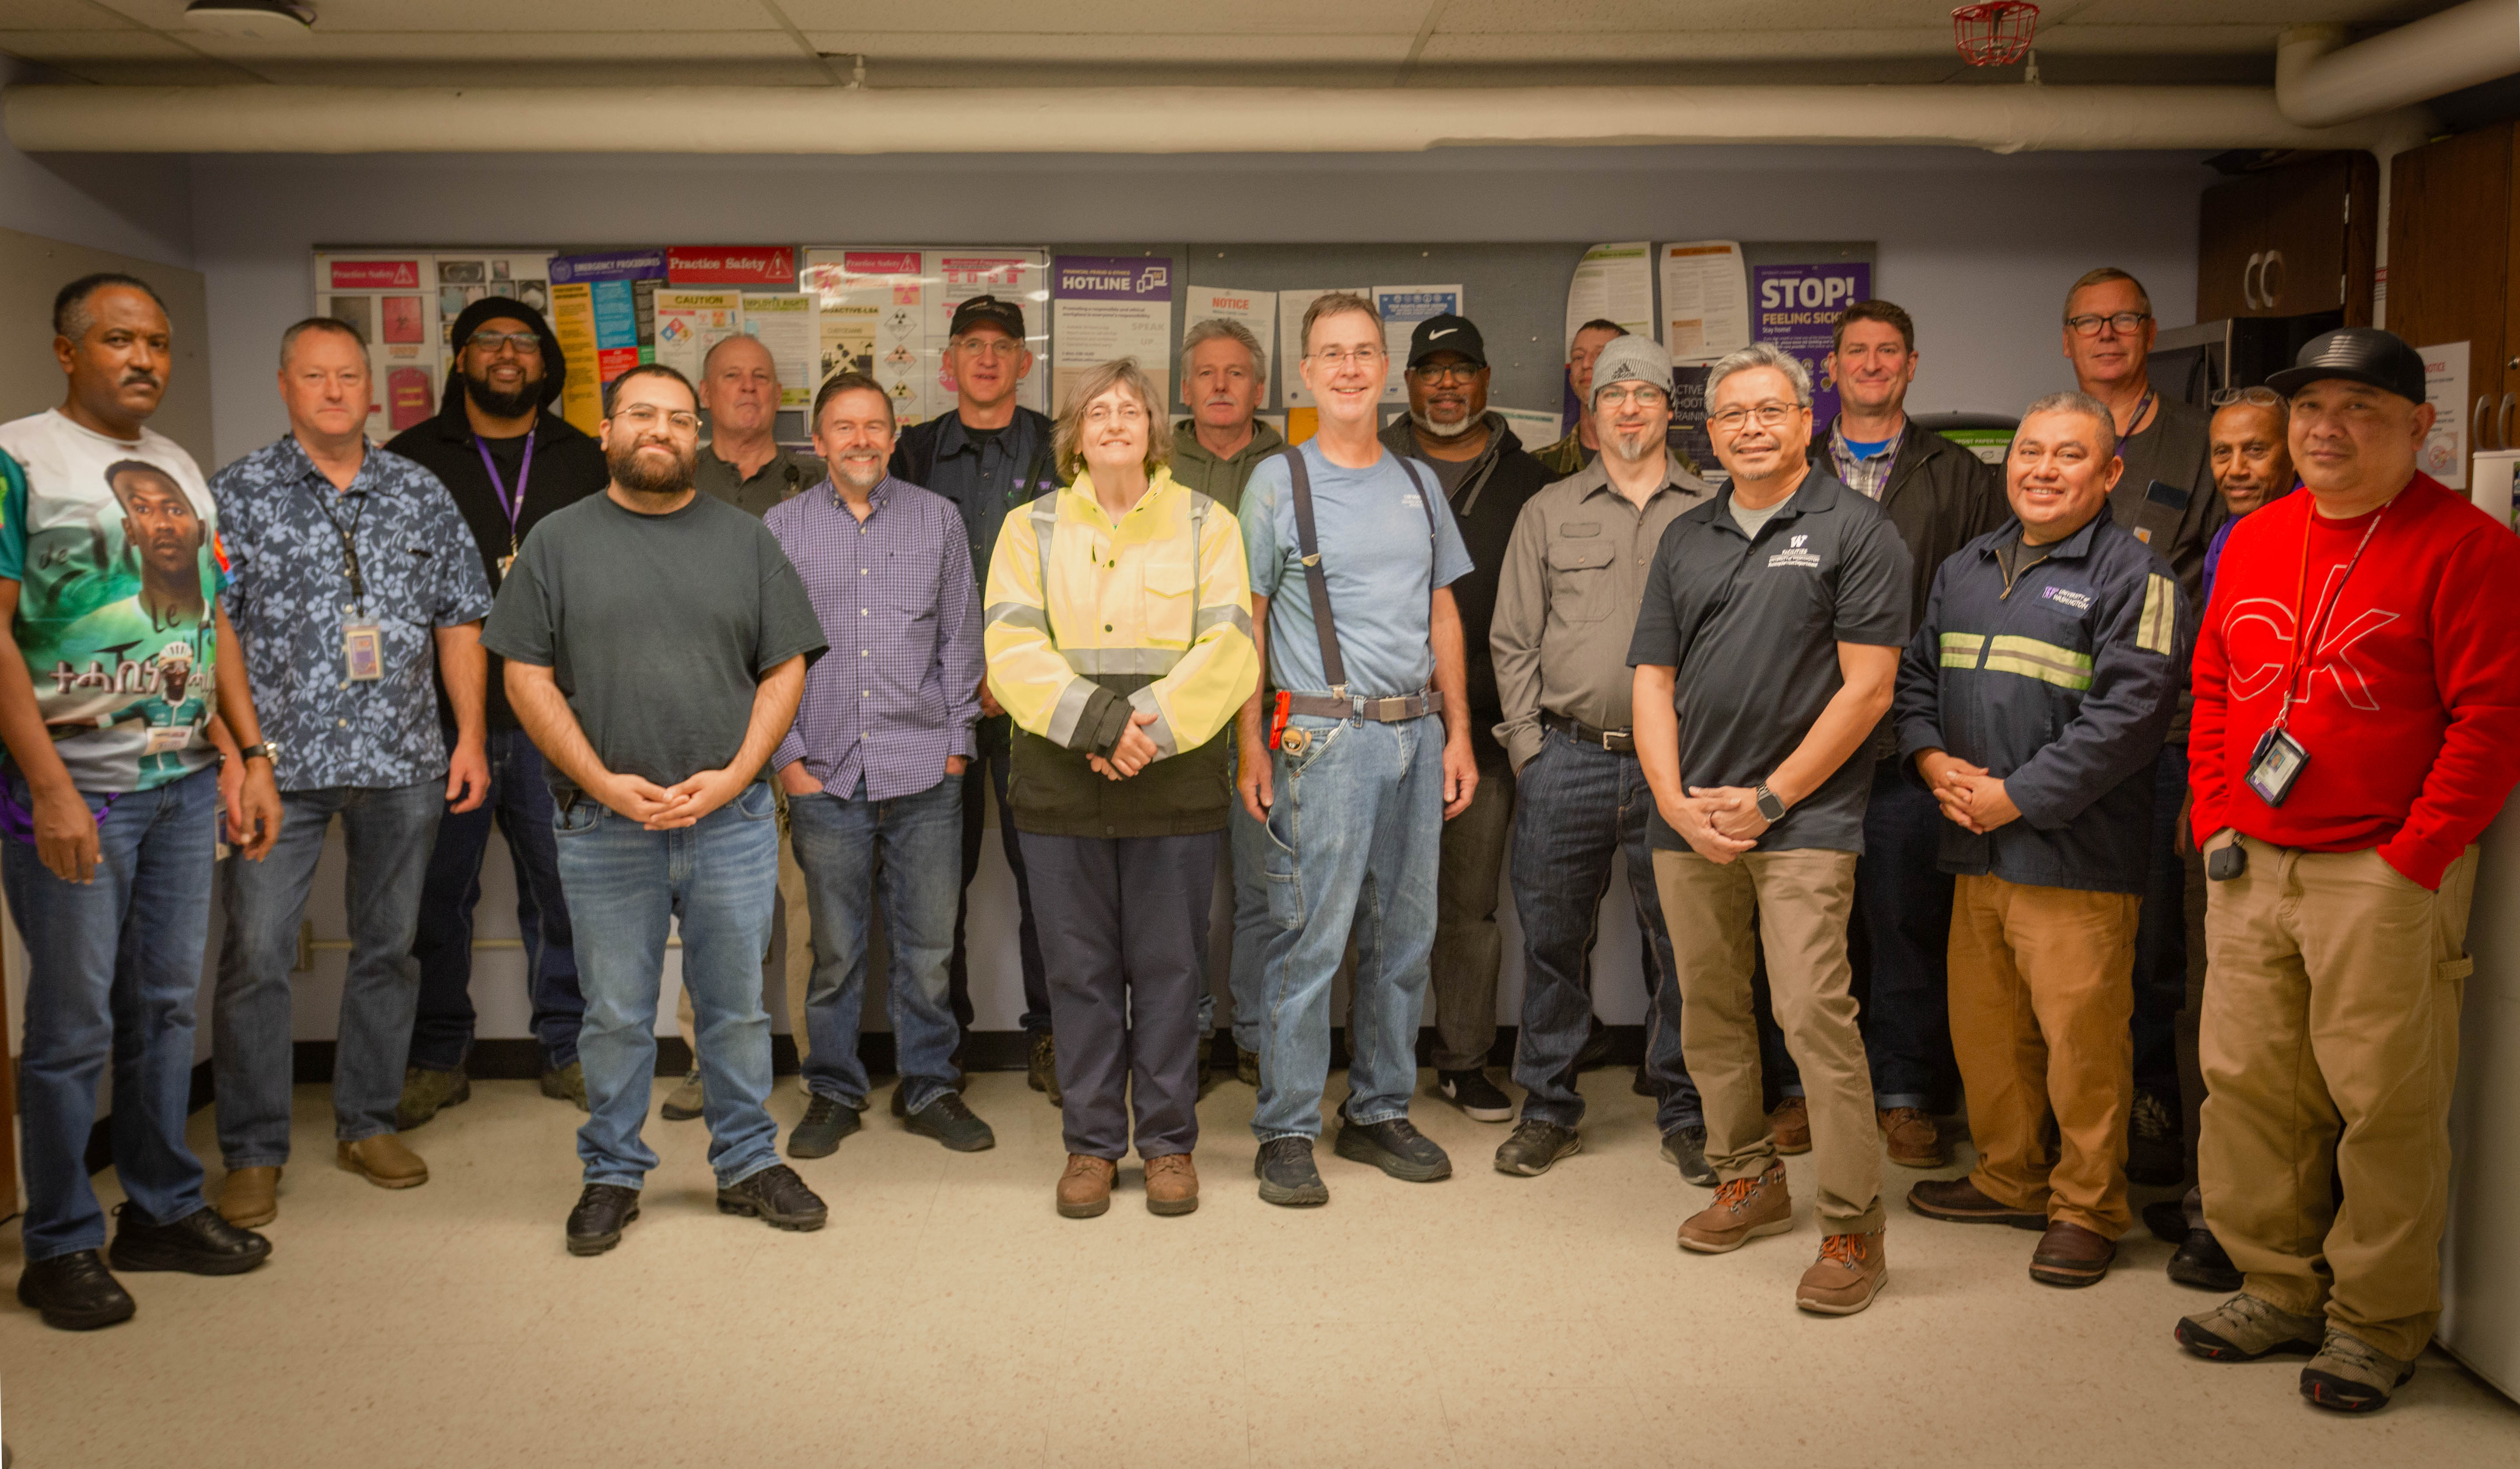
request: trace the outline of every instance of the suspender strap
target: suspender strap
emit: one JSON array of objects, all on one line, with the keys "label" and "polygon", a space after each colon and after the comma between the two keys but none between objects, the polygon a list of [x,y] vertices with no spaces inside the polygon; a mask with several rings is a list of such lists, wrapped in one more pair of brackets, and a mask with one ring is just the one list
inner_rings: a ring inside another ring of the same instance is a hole
[{"label": "suspender strap", "polygon": [[1332,693],[1342,698],[1347,697],[1347,683],[1334,626],[1325,568],[1322,564],[1308,472],[1298,446],[1289,445],[1280,452],[1288,467],[1292,504],[1301,555],[1322,657],[1325,678]]}]

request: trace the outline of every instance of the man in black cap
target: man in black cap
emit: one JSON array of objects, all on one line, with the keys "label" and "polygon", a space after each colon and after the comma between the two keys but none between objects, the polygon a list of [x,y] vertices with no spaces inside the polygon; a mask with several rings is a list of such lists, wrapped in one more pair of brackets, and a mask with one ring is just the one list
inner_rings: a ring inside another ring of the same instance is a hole
[{"label": "man in black cap", "polygon": [[1469,319],[1449,313],[1422,320],[1414,332],[1405,376],[1411,408],[1379,435],[1387,451],[1423,462],[1443,489],[1475,570],[1452,584],[1464,637],[1471,740],[1481,775],[1470,807],[1443,825],[1430,982],[1436,1008],[1438,1092],[1474,1119],[1500,1123],[1512,1120],[1513,1103],[1484,1073],[1497,1034],[1497,988],[1503,942],[1495,917],[1514,803],[1512,766],[1492,733],[1504,720],[1490,646],[1490,630],[1505,554],[1523,506],[1555,476],[1524,448],[1504,417],[1487,409],[1490,371],[1480,332]]},{"label": "man in black cap", "polygon": [[[491,791],[478,806],[441,819],[425,882],[413,953],[423,974],[397,1124],[407,1132],[471,1094],[466,1066],[476,1019],[469,994],[479,876],[494,818],[512,858],[534,1033],[542,1047],[544,1094],[587,1106],[576,1042],[583,1009],[568,916],[558,874],[552,802],[542,758],[521,730],[505,694],[501,659],[492,654],[487,676],[486,724]],[[472,533],[494,594],[527,532],[545,515],[606,487],[608,477],[602,451],[592,438],[552,411],[562,391],[566,371],[558,337],[540,313],[520,301],[494,295],[472,303],[457,318],[449,337],[457,350],[436,416],[393,438],[384,448],[428,468],[445,485]],[[454,729],[441,692],[441,720]]]},{"label": "man in black cap", "polygon": [[2434,420],[2421,356],[2387,332],[2356,327],[2315,337],[2270,384],[2291,399],[2287,440],[2305,489],[2251,513],[2228,539],[2193,660],[2192,824],[2206,858],[2208,956],[2198,1058],[2207,1088],[2197,1160],[2207,1225],[2244,1274],[2243,1293],[2175,1328],[2193,1355],[2241,1361],[2280,1352],[2314,1353],[2299,1389],[2317,1406],[2355,1412],[2384,1405],[2429,1341],[2441,1308],[2439,1248],[2448,1208],[2449,1130],[2478,839],[2520,778],[2520,628],[2503,609],[2508,588],[2520,583],[2520,538],[2416,467]]},{"label": "man in black cap", "polygon": [[[968,532],[971,563],[982,585],[1007,513],[1058,487],[1051,420],[1015,401],[1018,387],[1033,366],[1019,303],[982,293],[963,300],[953,313],[945,361],[958,386],[956,411],[902,429],[889,468],[892,476],[954,501]],[[984,832],[984,791],[995,789],[1002,818],[1003,850],[1016,888],[1029,1085],[1058,1102],[1048,988],[1026,874],[1005,797],[1010,762],[1010,722],[982,680],[978,694],[982,717],[975,731],[982,759],[971,763],[964,776],[962,881],[967,894],[957,915],[949,980],[952,1008],[967,1037],[973,1018],[967,941],[968,887],[977,872]]]}]

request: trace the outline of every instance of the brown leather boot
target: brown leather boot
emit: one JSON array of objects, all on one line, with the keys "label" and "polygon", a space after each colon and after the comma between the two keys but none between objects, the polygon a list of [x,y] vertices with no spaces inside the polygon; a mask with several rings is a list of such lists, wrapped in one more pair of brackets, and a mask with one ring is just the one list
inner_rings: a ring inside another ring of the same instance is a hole
[{"label": "brown leather boot", "polygon": [[228,1224],[239,1228],[251,1228],[273,1222],[277,1213],[276,1191],[283,1170],[278,1165],[230,1170],[223,1180],[216,1205],[217,1211]]},{"label": "brown leather boot", "polygon": [[1146,1161],[1145,1178],[1148,1211],[1157,1216],[1177,1216],[1194,1212],[1198,1203],[1198,1181],[1195,1168],[1190,1153],[1156,1156]]},{"label": "brown leather boot", "polygon": [[427,1164],[392,1134],[383,1134],[337,1144],[337,1161],[342,1169],[358,1174],[377,1186],[393,1189],[409,1188],[424,1184],[429,1180]]},{"label": "brown leather boot", "polygon": [[1057,1208],[1061,1217],[1079,1219],[1098,1217],[1107,1212],[1116,1165],[1108,1160],[1071,1153],[1057,1186]]},{"label": "brown leather boot", "polygon": [[1759,1177],[1730,1180],[1719,1186],[1710,1205],[1682,1224],[1677,1240],[1682,1247],[1697,1253],[1727,1253],[1759,1236],[1785,1232],[1791,1228],[1791,1205],[1782,1164],[1774,1162]]},{"label": "brown leather boot", "polygon": [[1770,1115],[1773,1143],[1778,1153],[1785,1155],[1800,1155],[1811,1151],[1812,1139],[1806,1097],[1797,1095],[1784,1097]]},{"label": "brown leather boot", "polygon": [[2085,1226],[2061,1220],[2049,1224],[2032,1257],[2028,1274],[2036,1282],[2071,1288],[2092,1285],[2104,1277],[2115,1258],[2116,1246],[2113,1240]]},{"label": "brown leather boot", "polygon": [[1900,1166],[1918,1169],[1940,1169],[1948,1164],[1948,1155],[1936,1123],[1931,1115],[1916,1107],[1876,1108],[1876,1125],[1886,1142],[1889,1161]]},{"label": "brown leather boot", "polygon": [[1861,1234],[1839,1233],[1824,1236],[1819,1257],[1799,1280],[1795,1304],[1804,1311],[1843,1316],[1858,1313],[1868,1307],[1887,1275],[1881,1230]]}]

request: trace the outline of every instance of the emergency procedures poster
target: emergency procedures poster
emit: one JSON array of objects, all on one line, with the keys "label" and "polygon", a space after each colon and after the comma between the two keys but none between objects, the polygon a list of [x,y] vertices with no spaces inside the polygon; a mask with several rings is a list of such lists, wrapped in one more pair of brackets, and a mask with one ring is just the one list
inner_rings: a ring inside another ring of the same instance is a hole
[{"label": "emergency procedures poster", "polygon": [[1803,363],[1814,383],[1813,432],[1823,433],[1837,413],[1838,401],[1834,380],[1824,376],[1836,320],[1848,306],[1871,296],[1869,262],[1835,262],[1753,266],[1751,274],[1751,298],[1754,339],[1778,346]]}]

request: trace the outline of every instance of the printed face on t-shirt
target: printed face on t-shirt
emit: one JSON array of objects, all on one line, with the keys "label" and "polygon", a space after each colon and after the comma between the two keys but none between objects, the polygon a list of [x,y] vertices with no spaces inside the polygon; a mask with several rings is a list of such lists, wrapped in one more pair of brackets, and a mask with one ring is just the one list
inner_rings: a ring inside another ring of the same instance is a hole
[{"label": "printed face on t-shirt", "polygon": [[109,481],[123,510],[125,537],[138,553],[151,582],[170,596],[199,598],[198,555],[203,543],[202,524],[184,494],[160,468],[135,461],[125,461],[109,470]]}]

